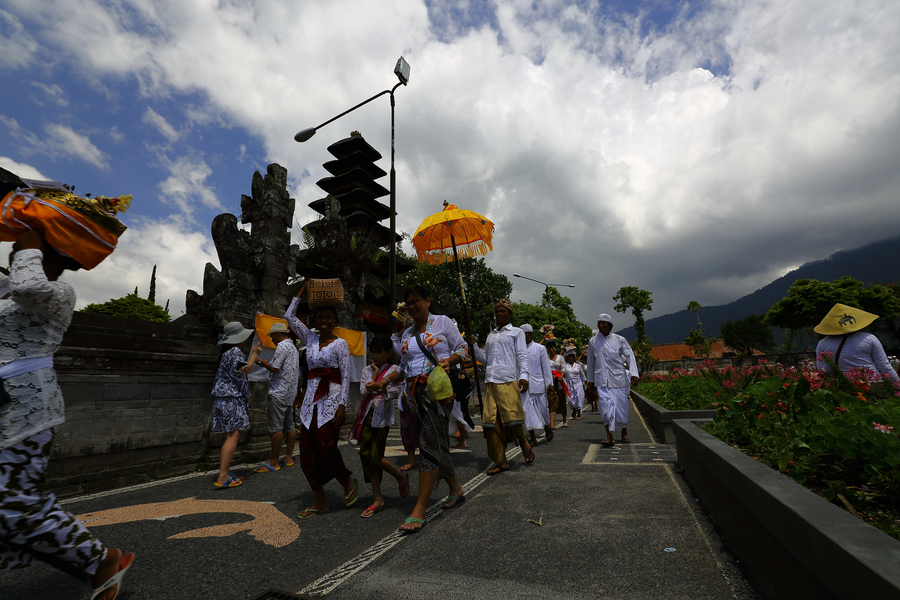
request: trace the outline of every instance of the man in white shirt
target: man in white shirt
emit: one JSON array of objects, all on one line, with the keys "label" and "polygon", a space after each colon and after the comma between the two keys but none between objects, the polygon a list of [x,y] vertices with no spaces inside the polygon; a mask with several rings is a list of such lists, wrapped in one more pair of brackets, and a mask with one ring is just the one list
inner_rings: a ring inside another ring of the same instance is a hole
[{"label": "man in white shirt", "polygon": [[510,469],[506,454],[506,445],[510,442],[516,442],[522,449],[527,464],[533,463],[535,455],[525,436],[524,421],[525,417],[520,395],[529,390],[529,360],[523,331],[511,325],[512,305],[508,300],[502,299],[495,305],[495,318],[498,326],[488,335],[484,350],[474,344],[474,338],[470,337],[473,343],[476,359],[486,366],[486,388],[483,403],[482,421],[489,456],[496,465],[486,473],[493,476]]},{"label": "man in white shirt", "polygon": [[596,389],[608,436],[601,444],[606,447],[615,445],[614,432],[621,427],[621,441],[627,443],[631,441],[627,436],[628,404],[631,385],[636,385],[638,381],[638,369],[633,351],[625,338],[611,332],[613,324],[609,314],[603,313],[598,316],[598,333],[592,337],[589,343],[587,362],[588,385]]},{"label": "man in white shirt", "polygon": [[[271,361],[262,360],[257,363],[269,372],[267,403],[268,425],[271,438],[271,450],[270,459],[254,470],[259,473],[277,471],[283,466],[294,466],[293,452],[296,434],[293,405],[296,396],[299,376],[299,353],[291,339],[289,331],[285,323],[274,323],[268,335],[276,346],[274,355]],[[279,460],[281,445],[286,439],[287,449],[284,459]]]},{"label": "man in white shirt", "polygon": [[524,427],[529,431],[532,446],[537,445],[536,430],[544,428],[548,442],[553,440],[553,430],[550,426],[550,416],[547,393],[547,388],[553,385],[553,377],[547,351],[544,346],[533,341],[533,328],[530,324],[526,323],[519,328],[524,332],[526,345],[529,357],[529,390],[521,394],[521,396],[525,417]]}]

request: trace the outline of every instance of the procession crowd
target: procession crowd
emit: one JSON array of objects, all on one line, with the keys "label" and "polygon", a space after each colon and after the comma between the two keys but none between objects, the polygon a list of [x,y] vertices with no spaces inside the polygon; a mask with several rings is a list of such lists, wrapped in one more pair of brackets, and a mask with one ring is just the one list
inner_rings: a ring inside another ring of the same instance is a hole
[{"label": "procession crowd", "polygon": [[[544,326],[541,343],[535,342],[532,325],[512,326],[513,306],[507,299],[499,300],[494,308],[495,326],[481,348],[473,336],[464,339],[453,319],[431,313],[430,291],[418,286],[408,289],[403,304],[404,329],[394,336],[376,336],[369,345],[370,364],[363,370],[360,383],[361,404],[350,429],[349,442],[358,446],[364,482],[371,485],[373,501],[360,515],[369,519],[385,507],[381,486],[385,472],[396,480],[401,500],[409,496],[409,471],[418,468],[418,501],[399,531],[412,534],[424,527],[427,505],[438,480],[445,480],[450,491],[442,505],[447,510],[465,501],[462,484],[457,479],[451,455],[451,436],[457,438],[456,448],[467,447],[466,437],[476,427],[467,413],[473,382],[483,365],[484,394],[481,419],[488,454],[494,464],[486,473],[494,476],[510,469],[505,450],[511,442],[521,448],[526,464],[534,464],[538,431],[544,431],[548,442],[553,440],[557,417],[561,415],[561,427],[568,427],[568,412],[579,421],[586,402],[602,415],[608,433],[603,446],[615,445],[614,432],[621,430],[620,443],[631,442],[627,435],[628,392],[638,375],[635,358],[626,339],[612,333],[612,318],[604,313],[598,317],[598,333],[583,350],[588,365],[581,364],[574,340],[566,340],[560,355],[551,326]],[[286,310],[286,325],[277,322],[268,333],[277,348],[271,361],[258,361],[260,345],[248,349],[252,331],[234,322],[227,326],[219,343],[222,351],[214,389],[213,430],[227,434],[215,487],[226,488],[241,486],[243,479],[229,469],[238,435],[250,426],[244,399],[249,395],[246,374],[255,362],[269,371],[267,405],[271,447],[270,459],[255,469],[256,473],[269,473],[294,465],[295,429],[299,463],[316,501],[298,513],[301,520],[329,511],[323,486],[335,479],[344,489],[344,507],[351,507],[360,496],[359,482],[345,464],[337,445],[350,400],[349,344],[333,332],[338,318],[335,307],[322,306],[313,313],[314,330],[296,316],[297,307],[307,287],[303,286]],[[389,428],[394,424],[395,406],[399,409],[401,436],[409,461],[399,469],[384,457]],[[449,393],[434,398],[434,370],[446,372]],[[293,415],[295,390],[305,384],[295,422]],[[290,333],[306,348],[302,362]],[[299,364],[303,363],[306,376],[301,378]]]},{"label": "procession crowd", "polygon": [[[466,501],[450,455],[451,433],[460,449],[475,426],[468,414],[470,383],[479,384],[484,366],[482,426],[492,467],[486,473],[495,476],[511,469],[506,452],[510,442],[521,448],[526,465],[534,464],[538,430],[551,442],[557,426],[568,427],[569,408],[573,419],[580,419],[586,403],[599,411],[607,429],[603,447],[627,442],[628,392],[639,376],[634,355],[626,339],[612,332],[612,317],[600,313],[596,333],[582,352],[587,365],[581,365],[575,345],[565,343],[560,356],[551,328],[545,326],[538,342],[530,325],[512,326],[513,304],[499,299],[494,309],[495,325],[481,347],[471,334],[465,339],[450,317],[432,314],[429,290],[416,286],[405,292],[405,326],[398,335],[374,337],[368,350],[372,362],[364,369],[359,383],[362,402],[350,430],[350,443],[358,446],[364,481],[371,485],[373,501],[360,515],[369,519],[385,506],[381,485],[385,472],[396,480],[401,500],[410,494],[410,470],[418,469],[418,499],[399,531],[410,535],[424,528],[426,507],[439,479],[448,482],[449,494],[441,505],[448,510]],[[48,245],[39,231],[30,229],[14,242],[9,277],[0,273],[0,498],[0,572],[29,565],[39,559],[92,584],[92,600],[115,600],[136,555],[107,547],[42,487],[56,431],[64,421],[64,405],[52,361],[74,312],[75,294],[71,285],[57,280],[63,272],[80,266]],[[359,482],[345,463],[337,444],[350,398],[350,356],[348,343],[336,335],[337,313],[335,307],[319,307],[313,315],[314,330],[296,316],[305,285],[287,308],[284,323],[276,323],[267,334],[276,345],[272,359],[260,360],[260,344],[250,347],[252,331],[237,323],[227,323],[219,340],[220,358],[213,388],[213,431],[225,433],[216,488],[240,487],[244,480],[230,469],[240,432],[248,429],[249,373],[257,364],[268,372],[267,412],[272,454],[254,471],[267,474],[294,465],[294,445],[298,445],[298,461],[314,495],[314,502],[297,514],[303,520],[328,511],[324,486],[334,479],[344,488],[343,506],[354,506],[360,495]],[[838,303],[815,329],[823,337],[817,350],[832,357],[818,368],[836,367],[843,372],[868,367],[900,384],[878,339],[862,330],[879,316]],[[399,469],[385,458],[387,434],[394,422],[395,402],[400,411],[401,435],[409,461]],[[302,360],[292,335],[306,348]],[[306,383],[299,401],[299,383]]]}]

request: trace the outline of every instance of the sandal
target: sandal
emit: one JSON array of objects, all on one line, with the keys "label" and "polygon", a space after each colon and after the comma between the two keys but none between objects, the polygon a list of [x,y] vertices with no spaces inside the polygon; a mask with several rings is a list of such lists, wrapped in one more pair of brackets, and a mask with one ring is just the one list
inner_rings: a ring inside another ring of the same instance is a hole
[{"label": "sandal", "polygon": [[531,456],[530,459],[527,457],[525,457],[525,463],[528,465],[532,465],[534,462],[536,458],[536,454],[532,448],[531,452]]},{"label": "sandal", "polygon": [[632,441],[631,439],[627,437],[623,437],[620,441],[623,443],[631,443]]},{"label": "sandal", "polygon": [[233,471],[229,471],[229,476],[237,480],[242,481],[245,479],[244,477],[239,475],[235,472]]},{"label": "sandal", "polygon": [[280,470],[282,466],[273,467],[267,462],[254,469],[254,473],[261,473],[272,472]]},{"label": "sandal", "polygon": [[[461,503],[466,501],[465,495],[450,495],[443,501],[442,508],[445,510],[451,509]],[[448,506],[447,504],[452,502],[453,503]]]},{"label": "sandal", "polygon": [[323,509],[319,509],[312,507],[310,507],[305,509],[298,514],[298,519],[307,519],[322,513],[328,512],[329,509],[327,507]]},{"label": "sandal", "polygon": [[217,481],[214,482],[214,486],[219,489],[226,489],[241,486],[243,481],[230,475],[225,482],[221,483]]},{"label": "sandal", "polygon": [[344,499],[345,502],[344,507],[347,508],[351,507],[357,501],[358,497],[358,482],[356,478],[353,478],[351,490],[345,494]]},{"label": "sandal", "polygon": [[287,463],[283,458],[279,460],[279,465],[282,467],[291,467],[295,466],[296,463],[293,461],[289,463]]},{"label": "sandal", "polygon": [[400,468],[400,471],[405,472],[407,472],[414,468],[417,465],[413,464],[407,463]]},{"label": "sandal", "polygon": [[493,476],[503,472],[509,471],[510,467],[503,468],[495,466],[487,471],[486,474],[489,476]]},{"label": "sandal", "polygon": [[398,530],[400,533],[407,534],[413,534],[418,532],[425,527],[426,523],[425,520],[413,517],[408,517],[405,521],[404,525],[408,525],[414,523],[420,524],[420,527],[416,528],[405,528],[401,526]]},{"label": "sandal", "polygon": [[127,553],[121,557],[119,565],[119,571],[99,587],[94,589],[90,600],[95,600],[101,593],[116,585],[116,589],[112,599],[113,600],[118,597],[122,590],[122,580],[132,564],[135,558],[135,553]]},{"label": "sandal", "polygon": [[600,445],[604,447],[611,447],[615,445],[615,442],[611,442],[607,440],[604,440],[600,442]]},{"label": "sandal", "polygon": [[363,518],[369,518],[373,516],[384,508],[384,505],[378,506],[372,503],[366,510],[362,512],[360,516]]},{"label": "sandal", "polygon": [[399,486],[400,500],[405,500],[409,495],[410,483],[410,479],[408,474],[407,474],[405,483]]}]

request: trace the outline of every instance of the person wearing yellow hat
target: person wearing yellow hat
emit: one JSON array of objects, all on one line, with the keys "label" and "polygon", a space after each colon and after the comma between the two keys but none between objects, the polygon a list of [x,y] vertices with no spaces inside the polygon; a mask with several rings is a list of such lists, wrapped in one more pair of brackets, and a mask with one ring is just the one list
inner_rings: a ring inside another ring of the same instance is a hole
[{"label": "person wearing yellow hat", "polygon": [[878,375],[885,376],[892,381],[895,387],[900,387],[900,379],[896,371],[892,368],[882,345],[874,335],[861,331],[880,317],[857,308],[837,303],[814,329],[815,332],[824,336],[817,345],[816,353],[818,369],[824,371],[831,370],[828,362],[824,360],[827,356],[844,374],[855,368],[868,368]]}]

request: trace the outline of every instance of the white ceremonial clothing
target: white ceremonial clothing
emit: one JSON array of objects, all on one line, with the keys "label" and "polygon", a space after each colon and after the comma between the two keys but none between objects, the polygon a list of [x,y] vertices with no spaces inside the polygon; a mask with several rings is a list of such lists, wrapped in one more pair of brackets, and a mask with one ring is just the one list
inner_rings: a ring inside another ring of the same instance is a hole
[{"label": "white ceremonial clothing", "polygon": [[[846,341],[839,356],[838,366],[842,372],[846,373],[852,369],[864,367],[872,370],[876,375],[887,374],[895,384],[900,384],[897,372],[893,369],[879,340],[873,334],[857,331],[846,335]],[[830,335],[820,340],[816,349],[818,370],[827,372],[830,368],[825,362],[818,359],[819,355],[823,352],[829,352],[833,361],[844,335]]]},{"label": "white ceremonial clothing", "polygon": [[[363,419],[369,412],[373,412],[372,427],[391,427],[394,423],[394,400],[400,397],[400,383],[388,383],[384,394],[377,392],[371,392],[366,387],[366,383],[374,382],[377,375],[384,368],[370,364],[365,367],[361,373],[360,394],[364,398],[370,394],[374,394],[366,409]],[[399,370],[396,365],[390,365],[382,377],[386,377]]]},{"label": "white ceremonial clothing", "polygon": [[347,407],[349,401],[350,369],[350,356],[348,343],[341,338],[337,338],[323,348],[319,349],[319,335],[311,330],[296,317],[296,309],[300,299],[294,297],[284,316],[291,329],[305,345],[308,369],[327,368],[338,369],[340,373],[340,383],[327,381],[328,387],[327,393],[316,402],[314,400],[321,378],[314,377],[309,379],[299,418],[305,428],[310,428],[314,408],[318,405],[317,423],[319,428],[333,420],[339,406]]},{"label": "white ceremonial clothing", "polygon": [[524,426],[527,431],[542,429],[550,423],[550,417],[546,389],[552,385],[553,376],[548,355],[544,346],[533,341],[526,346],[529,358],[529,391],[520,394],[525,414]]},{"label": "white ceremonial clothing", "polygon": [[630,378],[639,376],[636,362],[633,351],[625,338],[614,333],[604,336],[599,332],[590,339],[587,360],[587,369],[590,380],[595,386],[598,393],[601,415],[611,431],[627,427],[628,417],[628,401],[630,390]]},{"label": "white ceremonial clothing", "polygon": [[598,401],[601,417],[612,432],[628,426],[628,409],[630,388],[615,388],[601,387],[597,386],[596,389],[598,393],[599,401]]},{"label": "white ceremonial clothing", "polygon": [[464,417],[461,408],[460,401],[456,399],[454,400],[449,418],[449,422],[448,429],[451,436],[455,434],[459,429],[460,423],[465,431],[472,432],[473,428],[469,426]]},{"label": "white ceremonial clothing", "polygon": [[486,366],[485,383],[501,383],[516,382],[520,380],[530,381],[529,358],[525,342],[525,334],[517,327],[507,324],[506,326],[494,330],[488,335],[484,350],[475,345],[474,349],[477,360]]},{"label": "white ceremonial clothing", "polygon": [[571,395],[568,399],[568,403],[575,409],[582,410],[584,405],[585,397],[584,390],[585,376],[581,364],[577,362],[571,365],[567,363],[563,366],[564,379]]}]

